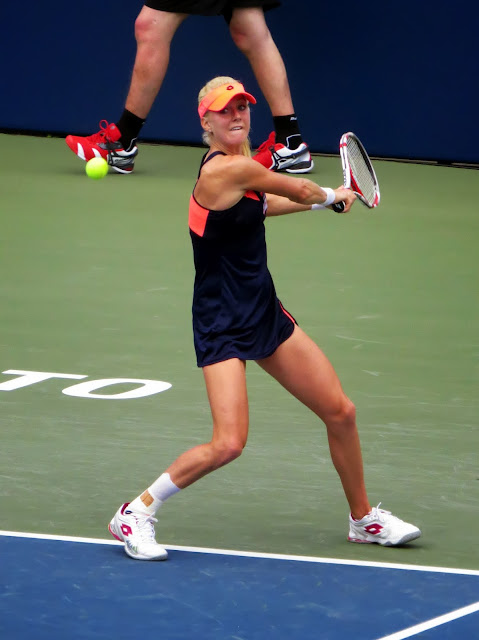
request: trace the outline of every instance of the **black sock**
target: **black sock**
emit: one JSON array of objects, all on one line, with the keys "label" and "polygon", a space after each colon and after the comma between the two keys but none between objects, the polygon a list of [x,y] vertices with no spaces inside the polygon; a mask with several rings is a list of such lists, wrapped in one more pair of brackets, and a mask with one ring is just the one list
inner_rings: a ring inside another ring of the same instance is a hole
[{"label": "black sock", "polygon": [[123,145],[124,149],[128,151],[133,146],[137,139],[141,129],[145,122],[145,120],[137,116],[129,111],[124,109],[120,119],[116,124],[121,133],[121,137],[120,139]]},{"label": "black sock", "polygon": [[294,114],[283,116],[274,116],[273,118],[276,135],[276,141],[286,146],[291,149],[296,149],[303,141],[299,128],[296,115]]}]

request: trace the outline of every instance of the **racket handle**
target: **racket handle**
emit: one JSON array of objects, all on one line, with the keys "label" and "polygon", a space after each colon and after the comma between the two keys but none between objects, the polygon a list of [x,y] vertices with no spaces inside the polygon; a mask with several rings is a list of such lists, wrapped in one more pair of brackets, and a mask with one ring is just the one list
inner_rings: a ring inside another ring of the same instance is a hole
[{"label": "racket handle", "polygon": [[345,203],[342,201],[335,203],[332,205],[332,209],[337,213],[341,213],[344,211],[345,207]]}]

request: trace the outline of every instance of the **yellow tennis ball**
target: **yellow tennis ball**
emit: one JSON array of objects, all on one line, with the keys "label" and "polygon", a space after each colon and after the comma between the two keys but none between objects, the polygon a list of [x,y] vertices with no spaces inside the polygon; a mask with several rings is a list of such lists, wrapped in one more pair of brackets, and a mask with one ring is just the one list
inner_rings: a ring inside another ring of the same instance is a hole
[{"label": "yellow tennis ball", "polygon": [[105,159],[98,157],[96,157],[89,160],[86,164],[85,169],[87,176],[93,179],[97,180],[105,177],[108,172],[109,167]]}]

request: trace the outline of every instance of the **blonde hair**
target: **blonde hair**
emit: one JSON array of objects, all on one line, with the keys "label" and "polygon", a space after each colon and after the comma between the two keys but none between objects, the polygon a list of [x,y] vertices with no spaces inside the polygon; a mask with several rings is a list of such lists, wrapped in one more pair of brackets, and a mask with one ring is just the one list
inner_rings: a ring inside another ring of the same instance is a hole
[{"label": "blonde hair", "polygon": [[[211,91],[224,84],[239,82],[230,76],[217,76],[205,84],[200,91],[198,95],[198,106],[204,97]],[[243,144],[241,150],[241,154],[247,157],[251,157],[252,153],[249,137]],[[211,146],[212,138],[211,140],[212,133],[204,130],[202,136],[203,143],[207,146]]]}]

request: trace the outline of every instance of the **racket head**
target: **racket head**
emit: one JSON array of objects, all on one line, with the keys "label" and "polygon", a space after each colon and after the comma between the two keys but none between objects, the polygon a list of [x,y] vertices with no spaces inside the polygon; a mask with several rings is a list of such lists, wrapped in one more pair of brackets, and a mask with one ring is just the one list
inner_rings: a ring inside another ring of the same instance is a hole
[{"label": "racket head", "polygon": [[380,193],[378,181],[371,161],[366,151],[364,146],[356,135],[352,132],[348,132],[343,134],[340,140],[340,153],[343,171],[343,183],[346,188],[351,188],[364,205],[371,209],[377,207],[380,201]]}]

